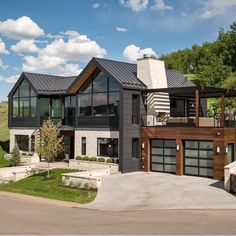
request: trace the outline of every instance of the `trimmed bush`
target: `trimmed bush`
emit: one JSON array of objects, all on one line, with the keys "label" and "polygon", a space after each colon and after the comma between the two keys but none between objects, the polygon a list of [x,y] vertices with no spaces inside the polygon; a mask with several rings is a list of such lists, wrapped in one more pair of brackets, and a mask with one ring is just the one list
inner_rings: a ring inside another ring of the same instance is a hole
[{"label": "trimmed bush", "polygon": [[29,151],[28,156],[33,156],[33,154],[34,153],[30,152]]},{"label": "trimmed bush", "polygon": [[82,160],[82,157],[80,156],[76,156],[76,158],[74,159],[78,160]]},{"label": "trimmed bush", "polygon": [[96,161],[101,162],[105,162],[105,159],[103,158],[98,158],[98,160]]},{"label": "trimmed bush", "polygon": [[21,156],[22,155],[28,156],[27,155],[27,153],[26,152],[22,152]]},{"label": "trimmed bush", "polygon": [[16,146],[13,148],[12,157],[10,161],[11,166],[18,166],[20,164],[20,160],[21,158],[19,148]]},{"label": "trimmed bush", "polygon": [[88,161],[89,161],[89,157],[85,156],[86,157],[82,157],[81,160]]},{"label": "trimmed bush", "polygon": [[92,157],[91,156],[90,161],[97,161],[97,158],[96,157]]},{"label": "trimmed bush", "polygon": [[119,159],[116,159],[115,162],[117,164],[119,164]]},{"label": "trimmed bush", "polygon": [[106,160],[106,163],[113,163],[114,162],[112,158],[110,158]]}]

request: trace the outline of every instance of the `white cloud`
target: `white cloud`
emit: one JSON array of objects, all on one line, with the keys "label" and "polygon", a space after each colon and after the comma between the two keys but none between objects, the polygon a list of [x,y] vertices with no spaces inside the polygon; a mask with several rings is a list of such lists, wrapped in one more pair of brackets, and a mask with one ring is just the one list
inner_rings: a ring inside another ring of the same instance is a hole
[{"label": "white cloud", "polygon": [[203,11],[200,15],[200,18],[204,19],[208,19],[213,17],[216,16],[224,14],[229,9],[233,7],[236,7],[236,0],[207,0],[203,2],[204,6],[204,10]]},{"label": "white cloud", "polygon": [[18,79],[20,76],[18,73],[17,75],[13,75],[8,77],[4,76],[1,76],[0,74],[0,80],[4,81],[8,83],[15,83]]},{"label": "white cloud", "polygon": [[131,45],[129,45],[124,49],[123,54],[124,58],[128,61],[131,62],[136,62],[139,57],[140,59],[143,55],[144,54],[152,54],[156,56],[156,52],[151,48],[147,48],[141,49],[141,48],[136,46],[133,44]]},{"label": "white cloud", "polygon": [[8,68],[8,65],[5,65],[1,59],[0,60],[0,69],[4,69]]},{"label": "white cloud", "polygon": [[150,0],[120,0],[120,3],[124,6],[131,9],[131,10],[135,12],[139,12],[145,10],[147,8],[149,1]]},{"label": "white cloud", "polygon": [[128,30],[128,29],[121,27],[116,27],[116,30],[120,32],[127,32]]},{"label": "white cloud", "polygon": [[5,44],[0,37],[0,53],[5,54],[9,54],[9,51],[6,49]]},{"label": "white cloud", "polygon": [[151,8],[156,11],[167,10],[172,10],[173,8],[172,6],[168,5],[167,6],[164,2],[164,0],[154,0],[154,4]]},{"label": "white cloud", "polygon": [[24,56],[23,70],[28,71],[35,72],[59,74],[69,74],[71,75],[78,74],[81,70],[77,64],[71,62],[81,62],[86,63],[93,57],[104,57],[106,54],[106,50],[99,45],[94,41],[90,39],[85,35],[81,35],[75,31],[68,31],[64,33],[62,32],[59,34],[67,35],[68,39],[56,39],[47,45],[43,48],[39,50],[37,56]]},{"label": "white cloud", "polygon": [[96,9],[100,7],[102,5],[99,3],[93,3],[92,5],[92,9]]},{"label": "white cloud", "polygon": [[0,22],[0,34],[12,39],[31,39],[42,36],[44,35],[44,31],[33,21],[28,17],[26,16],[22,16],[16,20],[10,19]]},{"label": "white cloud", "polygon": [[34,53],[39,51],[39,48],[35,45],[35,41],[33,39],[31,40],[22,40],[17,43],[18,44],[12,45],[10,49],[16,53],[18,54],[25,53]]}]

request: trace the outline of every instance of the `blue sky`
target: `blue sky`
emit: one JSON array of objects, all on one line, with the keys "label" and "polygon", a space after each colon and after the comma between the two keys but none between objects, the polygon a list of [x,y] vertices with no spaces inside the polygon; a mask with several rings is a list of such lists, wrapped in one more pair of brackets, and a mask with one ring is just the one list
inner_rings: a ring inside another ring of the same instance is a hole
[{"label": "blue sky", "polygon": [[200,44],[207,41],[215,40],[220,27],[227,29],[232,22],[236,20],[236,0],[93,0],[42,0],[38,1],[26,0],[1,0],[0,5],[0,100],[5,100],[7,95],[22,71],[27,71],[63,75],[78,75],[89,60],[94,56],[133,62],[145,52],[153,53],[158,56],[188,47],[195,43]]}]

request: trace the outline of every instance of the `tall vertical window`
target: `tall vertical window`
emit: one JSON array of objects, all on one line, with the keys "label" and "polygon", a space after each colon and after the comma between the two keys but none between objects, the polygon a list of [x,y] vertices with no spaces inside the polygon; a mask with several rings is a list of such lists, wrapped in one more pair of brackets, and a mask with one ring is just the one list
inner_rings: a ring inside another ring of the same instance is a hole
[{"label": "tall vertical window", "polygon": [[119,103],[119,88],[116,82],[110,79],[102,72],[96,70],[93,75],[89,78],[81,88],[79,92],[78,99],[78,117],[101,117],[113,116],[118,115]]},{"label": "tall vertical window", "polygon": [[137,138],[133,138],[132,141],[132,158],[139,158],[139,139]]},{"label": "tall vertical window", "polygon": [[86,155],[86,137],[82,137],[81,140],[81,155]]},{"label": "tall vertical window", "polygon": [[23,80],[23,81],[13,96],[13,101],[12,105],[13,109],[13,117],[35,117],[36,115],[36,94],[35,92],[26,80]]},{"label": "tall vertical window", "polygon": [[139,124],[139,115],[140,111],[139,106],[140,108],[139,101],[139,95],[137,95],[133,94],[132,97],[132,124]]},{"label": "tall vertical window", "polygon": [[16,135],[15,138],[16,143],[18,146],[19,150],[25,151],[29,151],[29,136],[27,135]]}]

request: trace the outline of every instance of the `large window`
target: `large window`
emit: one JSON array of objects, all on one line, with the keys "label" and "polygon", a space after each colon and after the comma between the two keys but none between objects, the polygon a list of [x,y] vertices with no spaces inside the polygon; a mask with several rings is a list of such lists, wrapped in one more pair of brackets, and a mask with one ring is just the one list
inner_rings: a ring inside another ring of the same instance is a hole
[{"label": "large window", "polygon": [[98,154],[97,154],[98,156],[113,157],[118,157],[118,139],[108,138],[98,138],[97,140]]},{"label": "large window", "polygon": [[102,117],[113,116],[118,115],[119,103],[119,88],[116,82],[110,79],[102,72],[95,71],[96,76],[91,76],[81,88],[79,92],[78,99],[78,117]]},{"label": "large window", "polygon": [[75,96],[69,96],[65,98],[65,124],[68,125],[72,125],[74,124],[75,114]]},{"label": "large window", "polygon": [[86,137],[82,137],[81,140],[81,155],[86,155]]},{"label": "large window", "polygon": [[40,98],[40,117],[46,118],[50,116],[50,98]]},{"label": "large window", "polygon": [[36,96],[35,92],[26,80],[23,80],[23,81],[13,96],[13,117],[36,117],[36,111],[37,107],[36,102]]},{"label": "large window", "polygon": [[29,151],[29,136],[27,135],[16,135],[15,138],[16,143],[19,149],[20,150],[25,151]]},{"label": "large window", "polygon": [[139,158],[139,139],[137,138],[133,138],[132,141],[132,158]]},{"label": "large window", "polygon": [[139,99],[139,95],[132,95],[132,124],[139,124],[139,115],[140,111],[139,110],[140,104]]}]

